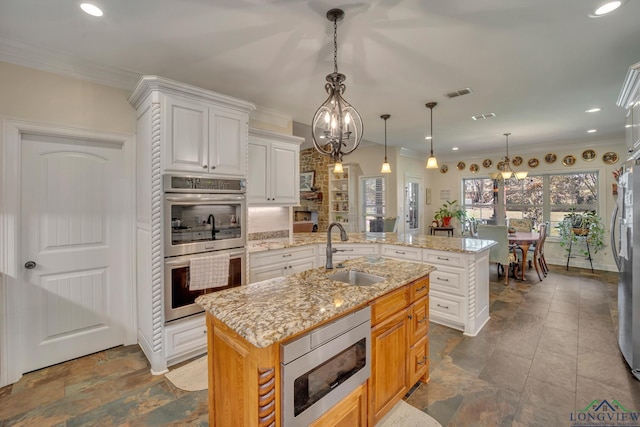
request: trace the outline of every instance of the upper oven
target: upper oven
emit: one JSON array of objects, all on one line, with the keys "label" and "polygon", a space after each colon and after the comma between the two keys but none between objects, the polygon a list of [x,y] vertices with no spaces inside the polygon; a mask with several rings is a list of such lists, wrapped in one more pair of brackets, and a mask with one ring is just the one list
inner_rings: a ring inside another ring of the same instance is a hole
[{"label": "upper oven", "polygon": [[216,250],[244,247],[246,242],[245,197],[245,181],[237,179],[219,179],[166,175],[164,183],[164,234],[165,256],[178,256]]}]

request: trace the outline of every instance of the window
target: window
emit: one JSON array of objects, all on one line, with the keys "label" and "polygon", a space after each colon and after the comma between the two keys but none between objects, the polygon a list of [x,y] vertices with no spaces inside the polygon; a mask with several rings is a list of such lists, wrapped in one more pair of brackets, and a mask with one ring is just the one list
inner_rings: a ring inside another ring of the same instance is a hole
[{"label": "window", "polygon": [[386,181],[384,177],[380,176],[372,177],[361,177],[361,199],[363,204],[362,209],[363,215],[361,228],[366,232],[380,232],[384,231],[385,202],[386,198]]},{"label": "window", "polygon": [[[514,218],[520,219],[524,218],[533,219],[535,224],[542,222],[550,222],[550,235],[557,235],[556,227],[566,214],[573,210],[581,212],[591,210],[598,211],[598,193],[599,179],[598,172],[579,172],[581,173],[549,174],[530,176],[523,180],[510,185],[502,186],[496,186],[491,178],[463,179],[464,203],[467,216],[481,219],[490,224],[504,224],[505,219]],[[500,202],[506,199],[506,203]]]}]

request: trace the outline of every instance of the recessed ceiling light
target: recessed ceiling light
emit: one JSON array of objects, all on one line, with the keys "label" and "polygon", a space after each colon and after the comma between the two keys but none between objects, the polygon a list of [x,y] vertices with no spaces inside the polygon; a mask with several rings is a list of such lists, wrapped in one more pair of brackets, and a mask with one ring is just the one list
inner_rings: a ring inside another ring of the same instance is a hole
[{"label": "recessed ceiling light", "polygon": [[425,140],[431,140],[432,138],[432,136],[427,136],[426,135]]},{"label": "recessed ceiling light", "polygon": [[595,133],[598,131],[595,129],[591,129],[586,132],[590,133]]},{"label": "recessed ceiling light", "polygon": [[80,6],[83,11],[88,14],[94,16],[98,17],[103,16],[103,12],[100,8],[93,4],[89,3],[82,3]]},{"label": "recessed ceiling light", "polygon": [[606,15],[616,10],[622,5],[623,1],[619,0],[614,1],[609,1],[599,6],[593,13],[588,16],[592,17],[601,17]]},{"label": "recessed ceiling light", "polygon": [[627,124],[626,123],[625,128],[629,128],[633,126],[631,124]]},{"label": "recessed ceiling light", "polygon": [[457,147],[452,147],[453,152],[454,151],[458,151],[460,149]]},{"label": "recessed ceiling light", "polygon": [[596,107],[586,110],[585,111],[585,112],[590,113],[598,112],[602,110],[602,108],[600,107]]},{"label": "recessed ceiling light", "polygon": [[485,114],[481,114],[473,116],[472,117],[473,120],[481,120],[494,117],[496,116],[495,113],[483,113]]}]

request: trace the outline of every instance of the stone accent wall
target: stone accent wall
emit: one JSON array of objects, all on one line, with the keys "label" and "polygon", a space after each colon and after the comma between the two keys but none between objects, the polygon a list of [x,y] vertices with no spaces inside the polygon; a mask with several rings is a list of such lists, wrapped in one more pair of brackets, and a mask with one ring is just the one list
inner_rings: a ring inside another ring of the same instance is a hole
[{"label": "stone accent wall", "polygon": [[329,214],[328,209],[328,199],[329,195],[328,188],[328,167],[330,163],[330,157],[321,154],[316,150],[312,148],[300,150],[300,171],[303,172],[315,171],[314,184],[322,194],[322,200],[315,200],[313,201],[300,199],[302,208],[307,207],[311,209],[317,209],[318,215],[318,232],[327,231]]}]

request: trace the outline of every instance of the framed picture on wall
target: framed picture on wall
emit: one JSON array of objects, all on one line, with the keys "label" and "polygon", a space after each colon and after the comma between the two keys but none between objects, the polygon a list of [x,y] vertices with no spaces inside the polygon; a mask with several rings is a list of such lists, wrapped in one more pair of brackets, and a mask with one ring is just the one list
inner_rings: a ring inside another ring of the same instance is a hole
[{"label": "framed picture on wall", "polygon": [[300,175],[300,191],[303,192],[311,192],[314,185],[314,183],[315,171],[309,171],[307,172],[301,172]]}]

